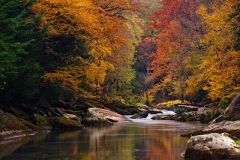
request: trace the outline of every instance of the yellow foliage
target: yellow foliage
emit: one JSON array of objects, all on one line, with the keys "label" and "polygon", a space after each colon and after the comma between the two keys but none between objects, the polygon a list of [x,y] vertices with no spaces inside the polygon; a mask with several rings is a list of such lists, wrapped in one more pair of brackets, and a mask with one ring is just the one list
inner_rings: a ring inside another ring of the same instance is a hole
[{"label": "yellow foliage", "polygon": [[88,79],[94,82],[96,79],[97,83],[98,87],[100,83],[101,85],[104,82],[106,74],[106,68],[113,69],[113,66],[110,64],[106,62],[103,62],[103,61],[98,65],[97,65],[94,63],[90,64],[88,68],[86,70],[86,75],[87,79]]},{"label": "yellow foliage", "polygon": [[[208,47],[206,51],[207,55],[203,57],[202,62],[200,68],[203,72],[198,75],[205,78],[204,81],[203,89],[208,91],[210,99],[227,98],[231,98],[239,92],[239,84],[240,78],[239,66],[240,62],[239,51],[235,51],[233,48],[233,44],[235,39],[233,30],[232,29],[232,22],[228,16],[234,12],[233,7],[238,2],[234,0],[227,0],[222,2],[217,1],[211,8],[211,12],[208,11],[206,7],[202,6],[199,8],[198,12],[202,17],[203,23],[206,27],[205,29],[206,33],[201,41],[201,42],[206,44]],[[194,79],[188,79],[193,82],[194,84]],[[195,78],[196,84],[198,82]]]},{"label": "yellow foliage", "polygon": [[65,67],[57,68],[59,69],[52,73],[45,73],[43,77],[42,77],[45,81],[58,82],[61,86],[63,88],[71,90],[75,97],[80,97],[78,96],[91,98],[95,97],[93,95],[82,88],[80,86],[84,83],[85,85],[89,85],[91,83],[83,79],[84,71],[85,72],[83,68],[85,67],[73,66],[68,66],[70,67]]}]

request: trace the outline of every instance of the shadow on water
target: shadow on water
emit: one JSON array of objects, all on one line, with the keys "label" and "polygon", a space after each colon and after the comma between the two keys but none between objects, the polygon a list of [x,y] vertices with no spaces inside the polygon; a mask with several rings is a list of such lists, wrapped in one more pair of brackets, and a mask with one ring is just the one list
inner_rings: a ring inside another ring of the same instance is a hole
[{"label": "shadow on water", "polygon": [[[197,122],[180,122],[164,120],[160,121],[155,121],[151,120],[151,115],[145,119],[135,120],[131,122],[120,122],[112,126],[102,127],[90,127],[80,131],[54,131],[45,135],[41,135],[8,141],[4,141],[0,143],[0,159],[13,160],[30,160],[34,159],[57,160],[159,160],[183,160],[180,154],[184,149],[186,145],[187,139],[178,135],[201,128],[205,125]],[[128,118],[131,116],[125,116]]]}]

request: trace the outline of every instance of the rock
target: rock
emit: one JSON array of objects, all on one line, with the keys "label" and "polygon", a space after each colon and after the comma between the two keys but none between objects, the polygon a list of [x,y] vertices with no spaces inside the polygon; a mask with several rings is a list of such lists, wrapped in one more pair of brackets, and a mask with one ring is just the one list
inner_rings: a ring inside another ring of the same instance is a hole
[{"label": "rock", "polygon": [[53,117],[49,118],[50,123],[51,123],[53,128],[58,129],[83,129],[84,127],[81,123],[75,120],[68,119],[63,116],[61,117]]},{"label": "rock", "polygon": [[136,113],[143,112],[148,112],[148,109],[141,108],[137,109],[140,111]]},{"label": "rock", "polygon": [[148,113],[153,114],[163,113],[162,112],[162,111],[158,109],[154,108],[149,108],[148,111]]},{"label": "rock", "polygon": [[199,121],[200,120],[200,116],[196,114],[196,111],[193,111],[189,112],[185,112],[179,115],[177,119],[179,121]]},{"label": "rock", "polygon": [[222,114],[220,115],[216,118],[214,119],[210,122],[209,123],[211,124],[221,122],[223,121],[223,115]]},{"label": "rock", "polygon": [[83,118],[81,123],[85,126],[105,126],[112,125],[113,123],[106,119],[105,120],[101,119],[96,118],[98,117],[89,116],[87,117],[85,117]]},{"label": "rock", "polygon": [[198,115],[207,114],[205,113],[209,110],[208,109],[204,107],[200,107],[201,108],[198,108],[197,113]]},{"label": "rock", "polygon": [[81,122],[81,118],[74,114],[66,113],[65,112],[63,109],[56,108],[59,113],[64,117],[68,119],[77,120],[75,121]]},{"label": "rock", "polygon": [[221,122],[212,124],[206,127],[202,130],[201,131],[202,133],[206,133],[217,132],[217,133],[226,132],[230,134],[235,136],[240,137],[240,121],[223,121]]},{"label": "rock", "polygon": [[68,119],[77,120],[75,121],[81,122],[81,117],[80,119],[77,115],[73,114],[64,113],[63,116]]},{"label": "rock", "polygon": [[228,121],[233,121],[240,120],[240,91],[234,98],[228,107],[224,110],[223,114],[220,115],[211,122],[212,123],[217,123],[225,120]]},{"label": "rock", "polygon": [[157,115],[152,117],[153,120],[169,120],[184,121],[200,121],[200,115],[197,114],[197,111],[192,111],[190,112],[185,112],[180,114],[174,115]]},{"label": "rock", "polygon": [[214,123],[209,125],[201,130],[196,131],[191,133],[184,134],[181,136],[188,137],[190,135],[199,135],[213,133],[220,133],[225,132],[237,137],[240,138],[240,121],[221,121],[223,122]]},{"label": "rock", "polygon": [[[23,121],[19,120],[18,118],[13,115],[9,113],[6,113],[0,110],[0,139],[4,139],[15,138],[26,136],[26,135],[34,132],[34,131],[24,124]],[[30,124],[34,126],[36,125],[32,124]]]},{"label": "rock", "polygon": [[177,120],[178,116],[179,115],[157,115],[155,116],[154,116],[150,119],[157,120]]},{"label": "rock", "polygon": [[138,103],[137,104],[138,109],[139,108],[148,110],[149,108],[150,107],[144,104]]},{"label": "rock", "polygon": [[94,113],[96,115],[97,112],[97,116],[101,116],[98,118],[102,118],[105,119],[105,118],[111,121],[115,122],[120,121],[124,121],[128,119],[119,114],[113,111],[107,110],[108,109],[94,108],[90,108],[89,111],[90,113]]},{"label": "rock", "polygon": [[107,118],[96,108],[89,108],[88,111],[91,115],[91,116],[96,117],[99,119],[103,120],[107,120]]},{"label": "rock", "polygon": [[100,112],[95,108],[88,108],[88,113],[90,114],[82,119],[82,124],[86,126],[92,126],[107,125],[112,125],[112,122],[111,122]]},{"label": "rock", "polygon": [[230,104],[225,110],[223,114],[223,120],[233,121],[238,120],[240,120],[240,91],[235,97]]},{"label": "rock", "polygon": [[185,154],[185,160],[205,160],[209,159],[213,160],[240,159],[240,150],[236,147],[239,147],[234,140],[229,137],[228,134],[210,133],[212,134],[193,136],[188,140],[186,149]]},{"label": "rock", "polygon": [[186,112],[194,111],[198,111],[199,107],[197,106],[185,104],[177,104],[175,105],[174,105],[172,110],[177,114],[180,114]]},{"label": "rock", "polygon": [[135,114],[131,117],[129,117],[133,119],[146,118],[148,115],[148,111],[142,111],[144,112],[140,112]]},{"label": "rock", "polygon": [[88,108],[89,116],[85,117],[82,121],[83,124],[88,126],[103,125],[111,125],[113,121],[114,122],[123,121],[127,120],[126,118],[119,114],[115,112],[105,109],[98,108],[94,107],[96,108]]}]

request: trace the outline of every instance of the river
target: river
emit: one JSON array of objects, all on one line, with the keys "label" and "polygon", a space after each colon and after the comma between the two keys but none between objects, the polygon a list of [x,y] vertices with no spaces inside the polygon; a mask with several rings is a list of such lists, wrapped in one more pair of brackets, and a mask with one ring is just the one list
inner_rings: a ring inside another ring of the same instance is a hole
[{"label": "river", "polygon": [[[184,158],[180,155],[184,150],[188,139],[180,136],[180,134],[186,133],[204,127],[205,125],[198,122],[181,122],[166,120],[150,120],[153,115],[149,115],[147,118],[134,120],[131,122],[119,122],[112,126],[98,127],[89,127],[82,130],[70,131],[66,131],[55,130],[48,134],[41,134],[29,137],[25,137],[20,139],[14,139],[6,141],[0,141],[0,159],[5,160],[41,160],[39,159],[48,160],[183,160]],[[171,111],[164,111],[164,114],[172,114]],[[128,118],[131,116],[125,116]]]}]

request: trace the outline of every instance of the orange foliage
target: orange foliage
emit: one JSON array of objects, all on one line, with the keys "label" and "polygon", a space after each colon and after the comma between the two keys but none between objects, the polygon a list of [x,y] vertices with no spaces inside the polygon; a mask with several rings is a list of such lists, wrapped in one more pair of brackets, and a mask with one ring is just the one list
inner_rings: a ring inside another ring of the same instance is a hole
[{"label": "orange foliage", "polygon": [[[172,0],[161,0],[161,7],[155,12],[151,16],[154,21],[150,23],[150,27],[153,27],[156,33],[155,40],[157,47],[157,51],[151,55],[151,65],[150,69],[152,72],[150,78],[161,80],[156,83],[171,83],[172,89],[177,94],[182,94],[183,98],[184,91],[186,86],[185,81],[187,77],[187,60],[192,50],[193,50],[197,47],[197,43],[199,38],[199,33],[202,27],[199,25],[199,16],[195,12],[197,5],[195,0],[186,1],[184,0],[170,1]],[[154,89],[156,92],[160,86],[156,87]],[[164,84],[160,85],[164,87]],[[164,80],[166,77],[166,81]]]},{"label": "orange foliage", "polygon": [[[77,0],[65,1],[67,0],[38,0],[32,5],[31,9],[35,16],[37,16],[43,13],[43,17],[41,21],[40,28],[47,26],[49,30],[48,37],[59,35],[67,36],[70,35],[74,35],[77,41],[80,40],[84,40],[87,47],[85,51],[91,58],[85,59],[68,55],[73,58],[68,58],[69,62],[74,63],[66,67],[62,67],[51,73],[47,73],[43,76],[44,80],[56,81],[60,81],[62,86],[76,91],[80,90],[78,88],[83,82],[95,87],[104,82],[107,70],[113,70],[113,65],[106,61],[106,57],[111,55],[116,50],[120,49],[126,42],[125,35],[123,34],[125,30],[123,25],[125,21],[118,17],[126,10],[135,6],[128,1],[130,0],[120,1],[99,1],[95,2],[88,0],[81,1]],[[114,12],[119,13],[117,17]],[[83,77],[86,79],[83,81]],[[112,7],[114,8],[107,8]]]}]

